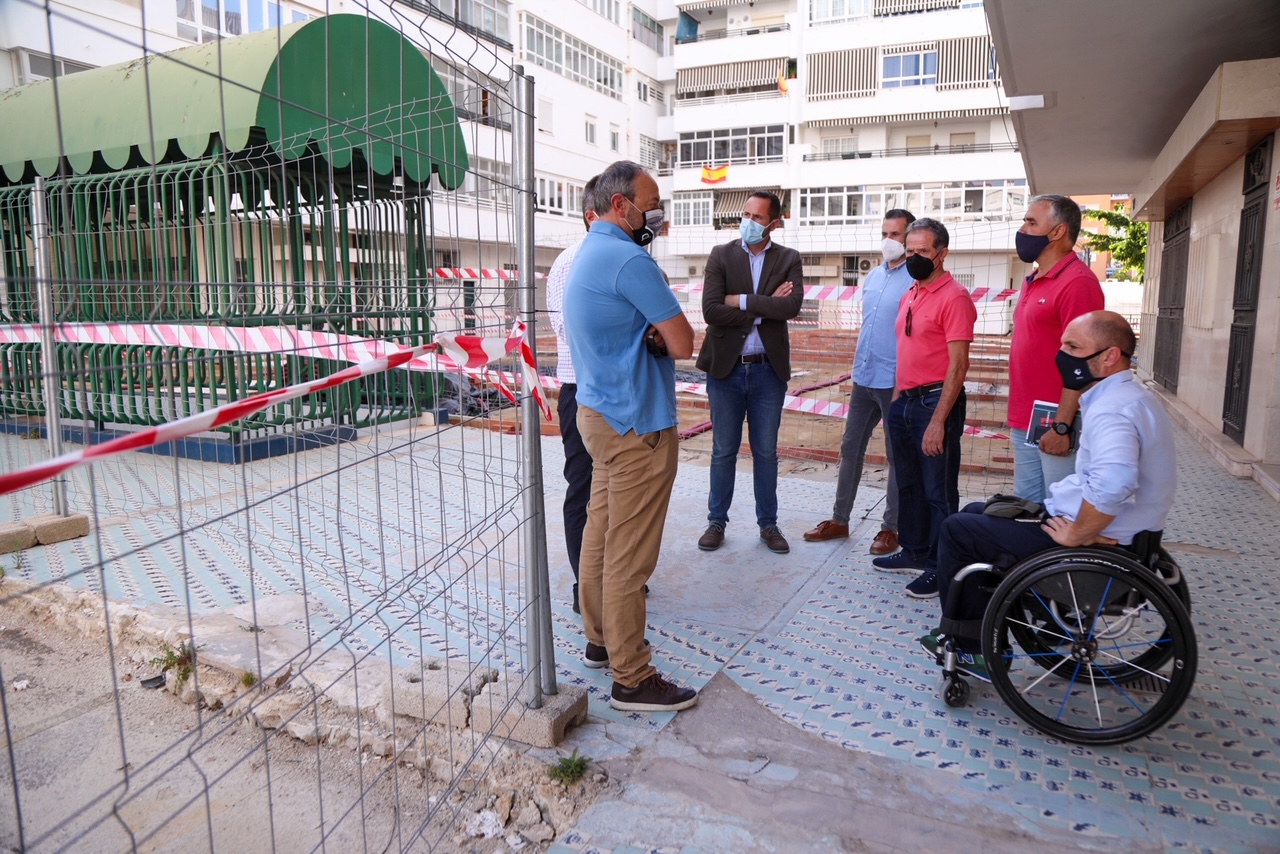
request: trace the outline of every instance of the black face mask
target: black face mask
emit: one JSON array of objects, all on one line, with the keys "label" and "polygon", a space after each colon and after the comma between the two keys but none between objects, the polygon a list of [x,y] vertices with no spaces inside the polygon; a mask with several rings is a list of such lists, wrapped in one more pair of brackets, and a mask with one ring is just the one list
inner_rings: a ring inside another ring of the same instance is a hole
[{"label": "black face mask", "polygon": [[907,271],[912,278],[917,281],[922,281],[928,278],[933,273],[936,268],[936,264],[933,260],[918,254],[907,257],[905,264]]},{"label": "black face mask", "polygon": [[1104,348],[1086,357],[1073,356],[1064,351],[1059,350],[1055,357],[1055,363],[1062,379],[1064,388],[1073,391],[1080,391],[1099,379],[1093,375],[1088,365],[1089,361],[1105,352],[1108,348]]}]

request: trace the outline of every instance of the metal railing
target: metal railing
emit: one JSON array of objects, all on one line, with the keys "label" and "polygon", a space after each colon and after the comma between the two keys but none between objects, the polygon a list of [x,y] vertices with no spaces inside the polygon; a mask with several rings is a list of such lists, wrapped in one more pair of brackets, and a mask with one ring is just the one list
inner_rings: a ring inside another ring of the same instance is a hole
[{"label": "metal railing", "polygon": [[1020,146],[1016,143],[987,143],[985,144],[950,145],[938,145],[923,147],[906,147],[848,152],[838,152],[807,154],[803,156],[804,162],[847,160],[881,157],[925,156],[938,154],[942,155],[995,152],[1018,152]]},{"label": "metal railing", "polygon": [[699,33],[691,37],[677,38],[677,45],[708,41],[787,31],[791,29],[789,22],[770,26],[720,30]]},{"label": "metal railing", "polygon": [[775,86],[761,91],[689,98],[682,98],[677,95],[677,102],[679,106],[684,108],[717,104],[779,99],[785,97],[785,93],[781,92]]}]

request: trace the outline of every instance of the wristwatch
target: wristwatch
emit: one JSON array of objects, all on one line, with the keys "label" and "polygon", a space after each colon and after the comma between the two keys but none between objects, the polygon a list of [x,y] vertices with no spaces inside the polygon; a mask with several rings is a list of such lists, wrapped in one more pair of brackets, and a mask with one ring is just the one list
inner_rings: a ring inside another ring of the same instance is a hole
[{"label": "wristwatch", "polygon": [[1072,428],[1072,424],[1065,422],[1055,422],[1053,425],[1053,431],[1059,435],[1070,435]]}]

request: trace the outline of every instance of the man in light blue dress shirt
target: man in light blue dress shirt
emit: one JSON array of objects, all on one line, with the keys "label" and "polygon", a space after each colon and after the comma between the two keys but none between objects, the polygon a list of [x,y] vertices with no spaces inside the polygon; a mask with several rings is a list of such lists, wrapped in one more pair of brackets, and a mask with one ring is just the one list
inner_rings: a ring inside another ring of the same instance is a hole
[{"label": "man in light blue dress shirt", "polygon": [[1083,391],[1080,401],[1084,417],[1074,473],[1052,485],[1044,505],[1047,518],[1039,524],[982,515],[982,503],[972,504],[944,520],[938,546],[938,572],[944,617],[961,605],[948,600],[951,578],[969,563],[988,563],[1008,567],[1036,553],[1060,546],[1109,545],[1129,546],[1140,531],[1162,531],[1176,490],[1176,462],[1172,425],[1160,401],[1132,377],[1131,361],[1136,339],[1130,325],[1119,313],[1096,310],[1073,320],[1064,331],[1057,362],[1066,389]]},{"label": "man in light blue dress shirt", "polygon": [[[840,465],[832,517],[803,535],[806,541],[817,542],[848,537],[851,512],[860,482],[867,447],[875,426],[883,420],[886,425],[895,382],[896,358],[895,323],[901,298],[911,288],[913,281],[905,266],[904,234],[916,217],[904,209],[892,209],[886,213],[882,227],[882,252],[885,262],[870,272],[861,287],[862,317],[852,373],[853,383],[840,452]],[[898,550],[898,492],[887,434],[884,448],[889,459],[886,506],[880,531],[871,544],[870,554],[887,555]]]}]

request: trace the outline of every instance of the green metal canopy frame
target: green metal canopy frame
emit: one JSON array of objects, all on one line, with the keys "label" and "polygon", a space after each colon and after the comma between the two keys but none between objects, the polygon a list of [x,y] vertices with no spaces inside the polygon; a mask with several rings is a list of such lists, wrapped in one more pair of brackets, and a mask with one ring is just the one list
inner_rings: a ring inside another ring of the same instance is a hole
[{"label": "green metal canopy frame", "polygon": [[426,58],[411,42],[383,23],[365,16],[340,14],[21,86],[0,95],[0,184],[19,184],[56,174],[64,157],[74,174],[105,172],[181,159],[199,159],[219,149],[232,154],[266,143],[281,159],[295,160],[308,155],[311,143],[336,170],[352,167],[357,151],[376,175],[392,175],[398,161],[405,179],[426,184],[433,170],[446,189],[460,187],[469,164],[465,144],[450,97]]}]

